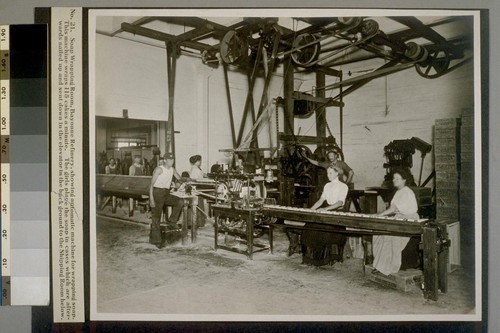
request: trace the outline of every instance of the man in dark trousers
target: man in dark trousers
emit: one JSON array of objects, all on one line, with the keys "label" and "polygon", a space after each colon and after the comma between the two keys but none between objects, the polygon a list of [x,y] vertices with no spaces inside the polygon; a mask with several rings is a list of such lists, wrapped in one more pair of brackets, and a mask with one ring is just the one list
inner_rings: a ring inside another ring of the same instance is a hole
[{"label": "man in dark trousers", "polygon": [[160,224],[161,215],[164,205],[172,206],[172,212],[168,219],[168,223],[175,226],[180,216],[183,205],[183,200],[169,193],[172,185],[173,177],[181,181],[181,177],[177,172],[173,166],[174,162],[174,156],[170,153],[165,153],[164,158],[165,162],[154,169],[150,187],[150,205],[153,210],[151,227],[150,231],[149,242],[161,248],[162,242]]}]

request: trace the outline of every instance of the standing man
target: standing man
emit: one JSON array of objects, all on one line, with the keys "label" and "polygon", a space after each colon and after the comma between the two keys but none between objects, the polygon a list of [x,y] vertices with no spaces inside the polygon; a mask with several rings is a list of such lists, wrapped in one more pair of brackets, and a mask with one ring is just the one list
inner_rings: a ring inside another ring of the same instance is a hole
[{"label": "standing man", "polygon": [[310,163],[316,166],[322,167],[326,169],[330,166],[335,166],[340,168],[341,172],[339,175],[339,179],[346,184],[351,184],[354,174],[353,170],[343,161],[339,159],[338,153],[334,150],[327,151],[327,161],[321,162],[312,159],[307,157],[306,158]]},{"label": "standing man", "polygon": [[150,205],[153,210],[149,241],[150,243],[160,247],[162,242],[160,224],[161,213],[164,205],[172,206],[172,212],[168,219],[168,223],[175,225],[179,219],[183,205],[183,200],[169,193],[173,178],[180,180],[182,179],[173,166],[174,162],[174,158],[172,153],[165,153],[164,157],[165,163],[160,165],[154,169],[150,187]]}]

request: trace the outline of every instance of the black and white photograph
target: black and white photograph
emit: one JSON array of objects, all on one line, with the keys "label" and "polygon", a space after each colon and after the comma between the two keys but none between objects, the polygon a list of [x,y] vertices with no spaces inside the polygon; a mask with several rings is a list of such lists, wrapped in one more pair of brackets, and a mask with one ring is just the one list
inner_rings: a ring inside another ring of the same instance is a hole
[{"label": "black and white photograph", "polygon": [[478,321],[482,313],[482,276],[481,149],[480,12],[471,10],[289,9],[88,9],[90,279],[90,320],[249,321]]}]

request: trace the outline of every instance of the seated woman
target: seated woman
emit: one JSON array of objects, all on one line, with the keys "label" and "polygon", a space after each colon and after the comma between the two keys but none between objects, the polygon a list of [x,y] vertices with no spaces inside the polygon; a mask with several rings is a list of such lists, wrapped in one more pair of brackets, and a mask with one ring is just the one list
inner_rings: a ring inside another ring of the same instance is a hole
[{"label": "seated woman", "polygon": [[[378,235],[373,235],[373,257],[374,255],[373,267],[378,271],[385,275],[389,275],[393,273],[397,273],[400,269],[402,264],[402,253],[410,240],[410,237]],[[404,218],[410,221],[415,221],[419,219],[417,201],[414,192],[406,185],[412,182],[412,178],[411,174],[408,170],[403,169],[393,172],[393,183],[397,190],[388,209],[379,214],[381,216],[388,216],[392,215],[397,218]]]},{"label": "seated woman", "polygon": [[[319,231],[315,229],[322,229],[322,225],[307,224],[301,238],[303,249],[303,263],[310,264],[318,266],[328,264],[333,262],[332,258],[331,249],[332,245],[337,244],[337,259],[342,261],[342,256],[343,248],[347,239],[345,235],[338,233],[331,232],[331,227],[326,231]],[[327,170],[327,174],[329,181],[324,187],[323,192],[320,198],[310,209],[324,211],[336,210],[343,207],[348,191],[348,186],[339,180],[339,175],[343,171],[337,166],[330,166]],[[316,230],[311,230],[313,228]]]},{"label": "seated woman", "polygon": [[[204,174],[201,169],[202,159],[202,155],[193,155],[188,159],[191,165],[191,169],[188,175],[189,178],[196,181],[204,178]],[[204,226],[206,221],[205,215],[207,214],[205,211],[205,204],[206,200],[200,195],[198,198],[198,207],[199,211],[197,215],[197,226],[200,227]]]},{"label": "seated woman", "polygon": [[189,158],[189,161],[191,165],[191,169],[189,173],[189,177],[194,180],[201,179],[204,177],[203,171],[201,169],[202,157],[199,155],[194,155]]},{"label": "seated woman", "polygon": [[110,158],[109,163],[105,168],[105,173],[108,174],[120,174],[118,165],[117,164],[115,159],[114,158]]},{"label": "seated woman", "polygon": [[142,160],[141,156],[137,155],[135,157],[134,155],[134,160],[133,164],[129,167],[129,175],[132,176],[141,176],[145,175],[144,168],[144,167],[142,164]]}]

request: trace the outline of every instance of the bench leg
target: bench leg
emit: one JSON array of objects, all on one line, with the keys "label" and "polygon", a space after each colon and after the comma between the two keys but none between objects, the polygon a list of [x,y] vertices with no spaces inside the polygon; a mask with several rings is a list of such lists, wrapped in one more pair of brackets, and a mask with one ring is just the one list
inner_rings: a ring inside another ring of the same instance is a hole
[{"label": "bench leg", "polygon": [[132,217],[134,213],[134,200],[133,198],[129,198],[129,217]]},{"label": "bench leg", "polygon": [[116,213],[117,207],[117,200],[116,196],[112,196],[112,212],[113,214]]},{"label": "bench leg", "polygon": [[269,236],[268,234],[269,239],[270,249],[270,253],[273,254],[273,229],[274,229],[272,225],[269,225]]}]

